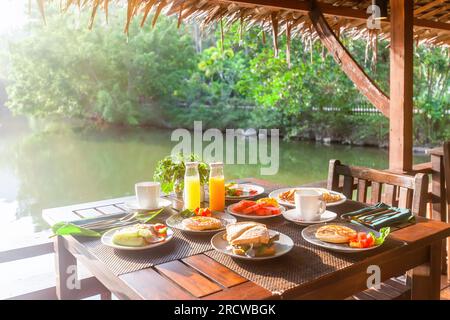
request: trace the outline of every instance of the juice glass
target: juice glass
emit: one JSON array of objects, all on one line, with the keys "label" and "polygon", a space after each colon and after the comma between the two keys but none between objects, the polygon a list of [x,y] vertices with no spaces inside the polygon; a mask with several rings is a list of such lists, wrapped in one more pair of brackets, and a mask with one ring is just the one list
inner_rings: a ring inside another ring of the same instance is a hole
[{"label": "juice glass", "polygon": [[223,211],[225,206],[225,187],[223,169],[223,163],[219,162],[217,163],[211,163],[210,165],[209,190],[209,206],[212,211]]},{"label": "juice glass", "polygon": [[198,168],[198,162],[186,162],[186,168],[184,182],[184,194],[185,200],[184,198],[185,209],[194,210],[200,207],[200,180]]}]

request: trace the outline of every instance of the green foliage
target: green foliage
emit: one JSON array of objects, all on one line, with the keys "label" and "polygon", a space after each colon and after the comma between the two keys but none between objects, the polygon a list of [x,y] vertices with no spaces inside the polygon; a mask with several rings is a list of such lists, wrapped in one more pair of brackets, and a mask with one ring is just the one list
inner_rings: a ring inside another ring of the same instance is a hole
[{"label": "green foliage", "polygon": [[[320,139],[326,137],[346,143],[386,145],[389,125],[384,117],[376,115],[360,115],[352,111],[359,107],[369,107],[370,103],[359,92],[333,59],[319,43],[312,45],[293,38],[291,45],[291,64],[286,63],[286,40],[283,35],[279,40],[279,57],[274,57],[271,37],[266,35],[266,44],[262,40],[262,31],[256,27],[241,33],[239,24],[232,25],[225,33],[222,47],[220,31],[207,35],[199,46],[199,36],[193,36],[197,28],[188,25],[178,30],[176,19],[160,17],[154,30],[140,29],[136,22],[132,24],[128,41],[123,33],[123,10],[112,11],[109,25],[102,24],[98,16],[95,28],[87,31],[88,13],[81,15],[81,27],[75,25],[66,17],[54,12],[48,13],[48,26],[30,25],[26,38],[11,43],[11,70],[8,89],[9,107],[16,113],[42,117],[69,117],[90,121],[130,125],[150,125],[191,128],[195,120],[202,120],[205,127],[225,128],[232,127],[279,128],[286,139],[293,138]],[[450,63],[448,51],[417,46],[415,53],[414,85],[414,103],[418,112],[415,116],[415,142],[422,144],[434,144],[450,138],[449,103],[450,99],[449,68]],[[389,92],[389,51],[387,42],[379,42],[376,65],[370,64],[366,41],[343,39],[346,46],[383,91]],[[196,47],[205,47],[201,52],[195,52]]]},{"label": "green foliage", "polygon": [[199,163],[198,168],[201,184],[203,185],[207,183],[209,178],[209,168],[207,164],[198,160],[199,156],[192,154],[186,156],[181,154],[176,156],[171,155],[164,158],[157,163],[153,178],[157,181],[161,183],[161,190],[166,193],[174,191],[178,193],[183,191],[184,183],[184,177],[186,168],[185,163],[188,162],[198,161]]},{"label": "green foliage", "polygon": [[24,39],[11,44],[11,57],[12,71],[9,78],[8,94],[9,98],[8,107],[17,114],[25,114],[40,117],[68,117],[101,121],[109,123],[133,125],[159,121],[158,117],[164,107],[173,103],[173,93],[182,86],[182,82],[187,79],[196,63],[193,45],[188,32],[183,29],[179,31],[171,20],[161,17],[158,22],[159,28],[150,31],[139,28],[136,22],[131,26],[128,42],[123,32],[123,10],[118,10],[110,15],[109,25],[102,25],[99,20],[92,32],[86,29],[89,13],[82,14],[80,27],[74,26],[69,18],[58,13],[49,14],[48,25],[36,24],[29,27],[29,35]]}]

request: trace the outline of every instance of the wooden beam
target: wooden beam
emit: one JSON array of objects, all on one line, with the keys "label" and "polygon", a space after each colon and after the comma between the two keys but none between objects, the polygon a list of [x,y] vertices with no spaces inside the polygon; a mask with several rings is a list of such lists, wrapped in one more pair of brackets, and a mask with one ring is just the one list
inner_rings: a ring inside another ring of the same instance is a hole
[{"label": "wooden beam", "polygon": [[435,16],[436,15],[449,9],[450,9],[450,5],[445,5],[447,6],[443,6],[428,12],[420,16],[421,19],[424,19]]},{"label": "wooden beam", "polygon": [[[285,0],[217,0],[217,3],[235,3],[247,7],[263,6],[270,10],[287,10],[296,12],[307,13],[309,12],[309,6],[307,1]],[[327,16],[336,16],[341,18],[363,20],[367,21],[369,16],[366,11],[367,10],[354,9],[350,7],[336,6],[324,3],[317,3],[322,13]],[[416,18],[414,20],[414,27],[418,28],[433,29],[443,31],[450,31],[450,23],[424,19]],[[390,24],[390,19],[381,21],[382,24]]]},{"label": "wooden beam", "polygon": [[435,21],[431,20],[414,18],[414,27],[416,28],[431,29],[439,31],[450,31],[450,23],[447,23],[439,21]]},{"label": "wooden beam", "polygon": [[435,0],[420,7],[414,10],[414,15],[417,15],[434,7],[444,2],[446,0]]},{"label": "wooden beam", "polygon": [[313,25],[321,41],[345,73],[350,78],[361,93],[381,112],[386,116],[389,117],[389,99],[374,82],[364,71],[342,44],[331,29],[321,12],[319,7],[316,1],[311,1],[311,8],[309,15]]},{"label": "wooden beam", "polygon": [[390,58],[390,117],[389,160],[389,169],[395,171],[411,171],[412,167],[412,128],[413,106],[413,3],[409,0],[391,0],[391,35]]}]

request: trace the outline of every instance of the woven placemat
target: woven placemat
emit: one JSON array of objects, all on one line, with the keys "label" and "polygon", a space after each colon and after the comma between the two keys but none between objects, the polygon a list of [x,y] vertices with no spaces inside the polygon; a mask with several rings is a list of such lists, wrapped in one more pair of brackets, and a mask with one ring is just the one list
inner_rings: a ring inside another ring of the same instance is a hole
[{"label": "woven placemat", "polygon": [[[119,250],[103,245],[99,239],[82,238],[78,239],[87,247],[91,254],[105,264],[108,269],[112,271],[115,275],[120,275],[151,267],[156,265],[184,258],[194,255],[206,252],[213,249],[210,242],[212,234],[197,235],[190,233],[185,233],[174,229],[174,237],[170,242],[162,246],[154,248],[150,250],[136,251],[127,251]],[[172,209],[165,209],[152,223],[158,222],[163,223],[172,214],[177,212]]]},{"label": "woven placemat", "polygon": [[[174,233],[173,239],[166,244],[152,249],[139,251],[129,251],[119,250],[103,245],[99,239],[94,239],[86,238],[80,239],[90,252],[98,259],[105,264],[108,269],[112,271],[115,275],[120,275],[147,268],[160,264],[202,253],[212,249],[210,242],[211,234],[201,234],[201,235],[185,233],[177,229],[173,229]],[[176,213],[173,209],[166,208],[161,214],[156,217],[152,223],[164,223],[167,218]]]},{"label": "woven placemat", "polygon": [[301,233],[302,227],[286,221],[281,218],[275,218],[273,222],[265,221],[269,228],[283,233],[291,237],[294,242],[294,248],[286,255],[272,260],[254,261],[250,261],[235,259],[214,250],[206,252],[205,254],[242,276],[268,290],[276,294],[282,294],[286,291],[324,276],[330,273],[346,268],[359,261],[363,260],[369,256],[380,252],[404,245],[401,241],[387,240],[382,247],[363,253],[354,253],[348,254],[332,252],[313,245],[307,242],[302,238]]},{"label": "woven placemat", "polygon": [[102,262],[116,275],[120,275],[151,267],[155,265],[187,257],[205,252],[212,249],[210,242],[211,235],[203,235],[199,236],[190,234],[185,234],[178,230],[174,230],[174,238],[168,243],[150,250],[136,251],[127,251],[119,250],[103,245],[99,239],[83,241],[84,244],[93,255]]}]

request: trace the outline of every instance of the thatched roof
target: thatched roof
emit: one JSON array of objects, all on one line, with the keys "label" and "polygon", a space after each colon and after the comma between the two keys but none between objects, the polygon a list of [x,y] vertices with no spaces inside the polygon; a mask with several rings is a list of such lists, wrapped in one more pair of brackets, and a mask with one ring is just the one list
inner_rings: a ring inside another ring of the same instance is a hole
[{"label": "thatched roof", "polygon": [[[240,1],[226,0],[86,0],[61,0],[63,7],[78,5],[86,9],[90,7],[92,11],[92,23],[100,8],[107,13],[109,5],[113,2],[119,2],[125,5],[124,10],[127,10],[128,21],[124,22],[126,31],[131,20],[142,12],[143,16],[142,25],[146,23],[156,24],[159,14],[173,15],[177,16],[180,23],[192,18],[205,27],[219,23],[225,27],[234,22],[238,22],[245,28],[258,26],[269,32],[275,31],[276,34],[284,34],[287,29],[289,35],[315,40],[317,36],[313,30],[308,15],[309,4],[307,0],[244,0]],[[368,30],[367,25],[367,8],[372,4],[372,0],[359,1],[345,0],[316,0],[332,28],[340,35],[345,34],[354,38],[372,38],[376,34],[378,39],[388,39],[390,27],[389,19],[382,20],[381,30]],[[450,47],[450,0],[414,0],[414,34],[417,42],[422,43]],[[37,0],[42,11],[45,3],[53,0]],[[153,12],[154,16],[151,21],[147,21],[148,14]]]}]

